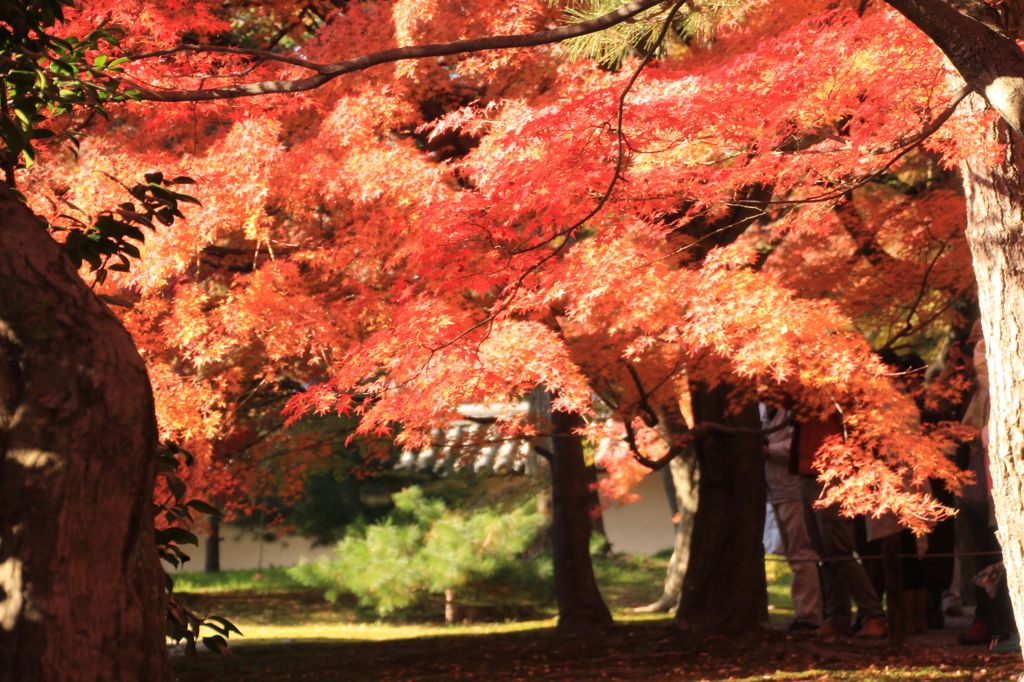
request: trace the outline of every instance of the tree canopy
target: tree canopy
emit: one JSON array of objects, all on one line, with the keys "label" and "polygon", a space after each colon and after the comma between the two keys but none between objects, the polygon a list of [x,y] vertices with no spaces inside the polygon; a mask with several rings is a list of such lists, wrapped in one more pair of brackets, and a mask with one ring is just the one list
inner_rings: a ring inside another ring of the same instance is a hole
[{"label": "tree canopy", "polygon": [[[602,15],[613,7],[521,3],[513,7],[458,3],[237,4],[80,3],[61,27],[72,35],[105,21],[126,31],[109,57],[128,57],[122,87],[164,102],[126,101],[105,120],[84,112],[51,123],[87,134],[77,158],[53,144],[40,148],[47,161],[17,176],[34,209],[56,225],[95,216],[124,199],[121,185],[155,169],[196,179],[188,220],[146,236],[140,265],[107,277],[95,290],[133,305],[121,315],[148,363],[163,431],[211,457],[238,444],[270,397],[286,398],[293,419],[309,411],[356,411],[362,432],[420,445],[464,403],[505,402],[541,384],[557,393],[556,406],[592,415],[597,401],[614,411],[614,422],[592,422],[587,434],[624,440],[623,424],[644,431],[661,407],[686,398],[689,382],[734,384],[737,397],[780,385],[809,412],[842,411],[848,436],[828,449],[824,468],[853,512],[894,508],[913,520],[936,512],[928,499],[902,491],[905,476],[957,479],[943,452],[950,434],[917,425],[916,409],[869,350],[919,344],[927,331],[962,323],[960,308],[973,296],[959,197],[946,170],[967,154],[999,152],[979,132],[990,119],[956,111],[964,92],[938,50],[907,21],[885,7],[843,8],[809,0],[780,13],[761,3],[625,5],[637,18],[563,47],[463,53],[439,48],[428,57],[376,64],[362,58],[384,48],[383,60],[420,55],[419,45],[527,33],[558,39],[567,21]],[[328,77],[316,89],[253,99],[225,99],[246,83],[296,81],[311,62]],[[681,445],[650,438],[651,461]],[[649,44],[663,27],[669,36],[656,51]]]},{"label": "tree canopy", "polygon": [[[0,444],[18,455],[5,461],[4,490],[55,492],[63,512],[38,522],[66,539],[89,505],[46,477],[62,456],[70,490],[87,491],[79,470],[118,471],[134,509],[140,484],[153,479],[155,431],[141,364],[95,295],[114,307],[146,363],[161,434],[189,444],[202,465],[194,484],[227,494],[269,480],[285,491],[329,449],[310,440],[278,468],[283,420],[333,410],[359,417],[358,435],[421,446],[466,403],[504,403],[544,385],[558,414],[577,413],[623,493],[638,463],[656,468],[720,425],[693,418],[692,397],[724,386],[737,409],[757,398],[794,400],[805,417],[840,412],[845,434],[825,444],[819,461],[830,495],[853,513],[894,511],[915,528],[943,511],[911,485],[933,476],[955,488],[962,478],[943,453],[962,432],[950,425],[922,426],[918,408],[872,351],[931,351],[947,331],[961,325],[975,295],[966,246],[970,240],[993,371],[993,472],[1000,520],[1012,521],[1020,427],[1015,337],[1019,337],[1014,210],[996,203],[1016,197],[1024,74],[1020,3],[891,0],[888,4],[744,1],[494,3],[327,0],[239,2],[40,0],[6,4],[0,15],[1,163],[7,184],[22,193],[92,289],[69,279],[20,207],[3,226],[0,272],[10,283],[0,300]],[[125,437],[92,457],[38,437],[73,430],[31,426],[89,417],[80,398],[50,391],[46,354],[75,379],[65,382],[107,409],[115,393],[133,397],[91,424]],[[110,534],[141,548],[145,533],[111,510]],[[0,559],[18,554],[27,526],[5,521]],[[545,424],[511,418],[500,423],[511,434],[545,435]],[[1013,588],[1024,560],[1017,550],[1007,558]],[[129,580],[148,586],[147,571],[128,567]],[[123,451],[144,453],[135,473]],[[40,591],[62,583],[44,570]],[[11,507],[15,522],[34,505]]]}]

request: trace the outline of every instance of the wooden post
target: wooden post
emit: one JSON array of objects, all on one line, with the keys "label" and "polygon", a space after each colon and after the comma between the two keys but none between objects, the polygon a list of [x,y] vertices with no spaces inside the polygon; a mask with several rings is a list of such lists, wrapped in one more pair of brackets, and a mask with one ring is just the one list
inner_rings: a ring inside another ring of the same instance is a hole
[{"label": "wooden post", "polygon": [[457,615],[456,602],[456,590],[449,588],[444,591],[445,601],[445,621],[447,625],[455,625]]}]

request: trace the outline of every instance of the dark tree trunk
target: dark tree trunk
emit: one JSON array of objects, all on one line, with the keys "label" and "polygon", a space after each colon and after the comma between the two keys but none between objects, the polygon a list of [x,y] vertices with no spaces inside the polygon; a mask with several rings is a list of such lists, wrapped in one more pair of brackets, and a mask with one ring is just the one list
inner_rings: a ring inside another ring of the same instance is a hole
[{"label": "dark tree trunk", "polygon": [[151,507],[155,473],[157,434],[152,394],[145,367],[128,333],[108,308],[90,291],[39,221],[5,189],[0,188],[0,455],[4,456],[0,470],[0,681],[172,680],[164,639],[163,579],[155,548]]},{"label": "dark tree trunk", "polygon": [[603,554],[608,554],[611,550],[603,520],[603,516],[601,505],[600,495],[597,489],[598,477],[597,467],[593,463],[586,466],[587,470],[589,497],[589,502],[591,518],[591,527],[592,533],[596,533],[604,538],[604,544],[602,550]]},{"label": "dark tree trunk", "polygon": [[[1024,623],[1024,455],[1024,268],[1024,142],[1001,122],[994,133],[1007,143],[1003,163],[993,166],[981,159],[970,159],[962,164],[968,215],[967,237],[973,254],[986,349],[991,401],[989,424],[989,454],[993,498],[1014,614],[1018,624]],[[972,96],[974,108],[981,108],[981,101]]]},{"label": "dark tree trunk", "polygon": [[584,458],[582,438],[572,433],[574,429],[583,426],[583,419],[577,414],[551,411],[551,420],[553,433],[551,465],[552,479],[552,538],[555,590],[559,613],[558,631],[576,633],[605,629],[612,625],[612,617],[599,592],[590,559],[589,542],[592,526],[590,503],[589,479]]},{"label": "dark tree trunk", "polygon": [[[662,597],[656,602],[637,611],[664,612],[677,607],[676,623],[684,629],[710,633],[731,633],[756,628],[765,619],[767,600],[762,539],[765,507],[764,460],[761,436],[738,436],[713,433],[671,461],[669,468],[675,493],[679,519]],[[692,396],[695,420],[757,429],[761,427],[756,405],[749,405],[737,416],[726,416],[725,387],[710,391],[694,386]],[[686,433],[687,427],[678,410],[661,415],[660,427],[666,440],[673,441],[673,434]]]},{"label": "dark tree trunk", "polygon": [[205,543],[205,553],[204,572],[218,572],[221,570],[220,563],[220,548],[222,540],[220,534],[220,518],[216,516],[208,516],[209,530],[209,535]]},{"label": "dark tree trunk", "polygon": [[[764,456],[761,436],[752,435],[730,435],[712,432],[696,441],[693,456],[672,463],[682,518],[676,544],[681,588],[675,623],[681,629],[697,633],[735,633],[758,628],[764,619],[766,591],[762,538],[765,508]],[[727,414],[727,385],[710,390],[697,386],[693,391],[694,418],[697,423],[712,422],[729,426],[760,429],[760,422],[756,404],[747,404],[738,415]],[[689,515],[693,526],[684,523]]]}]

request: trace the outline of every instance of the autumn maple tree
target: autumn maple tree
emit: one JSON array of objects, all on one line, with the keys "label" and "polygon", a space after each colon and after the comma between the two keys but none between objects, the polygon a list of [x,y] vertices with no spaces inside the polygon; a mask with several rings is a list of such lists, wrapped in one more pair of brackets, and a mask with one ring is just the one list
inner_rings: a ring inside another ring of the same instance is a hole
[{"label": "autumn maple tree", "polygon": [[[782,387],[808,415],[842,412],[846,435],[820,453],[829,496],[853,512],[895,511],[913,526],[944,511],[929,497],[903,489],[904,478],[960,480],[942,451],[957,433],[919,426],[916,409],[869,350],[911,343],[931,326],[957,323],[956,302],[970,296],[961,199],[940,176],[956,164],[965,178],[967,225],[993,368],[993,474],[1011,586],[1020,613],[1022,545],[1012,455],[1021,415],[1014,344],[1020,290],[1010,209],[990,202],[1015,200],[1017,143],[1014,111],[1023,56],[1015,43],[1017,4],[965,3],[964,14],[937,0],[839,6],[813,0],[786,3],[785,13],[770,3],[633,2],[625,5],[366,2],[163,3],[139,2],[81,2],[52,31],[82,37],[102,24],[124,32],[85,59],[127,57],[123,73],[99,79],[112,101],[104,120],[87,97],[21,128],[82,135],[76,156],[56,144],[34,144],[36,164],[8,174],[35,212],[55,227],[92,221],[125,201],[124,186],[153,171],[195,179],[188,218],[133,240],[143,259],[124,269],[82,267],[80,279],[44,227],[6,193],[0,294],[4,500],[25,499],[4,512],[0,649],[17,679],[55,679],[107,666],[112,677],[165,679],[166,660],[153,612],[158,602],[150,529],[135,510],[149,503],[157,431],[196,442],[207,462],[231,460],[261,392],[291,396],[288,415],[335,410],[360,416],[359,432],[421,446],[467,402],[496,404],[543,386],[554,396],[550,424],[508,421],[509,434],[553,435],[552,463],[564,517],[587,523],[580,436],[619,439],[615,460],[670,467],[693,510],[677,623],[701,632],[756,626],[756,603],[735,587],[763,581],[758,520],[764,509],[758,423],[751,407],[761,387]],[[569,629],[610,622],[569,534],[554,539],[587,588],[563,586],[562,614]],[[109,574],[113,562],[129,587],[100,597],[83,576]],[[9,540],[28,521],[42,529],[35,540]],[[104,529],[80,556],[83,527]],[[597,400],[615,419],[590,423]],[[103,625],[82,633],[83,607]]]}]

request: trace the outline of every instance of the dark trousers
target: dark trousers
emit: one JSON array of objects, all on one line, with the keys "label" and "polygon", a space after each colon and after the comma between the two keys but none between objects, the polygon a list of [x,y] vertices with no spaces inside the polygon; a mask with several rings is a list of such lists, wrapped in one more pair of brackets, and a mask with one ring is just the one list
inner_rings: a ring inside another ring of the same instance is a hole
[{"label": "dark trousers", "polygon": [[876,619],[884,622],[884,613],[880,600],[863,567],[854,557],[855,543],[853,519],[839,515],[838,507],[814,508],[813,503],[821,496],[822,484],[810,476],[803,476],[800,481],[811,543],[821,558],[824,620],[844,629],[849,628],[852,622],[850,605],[851,597],[858,607],[858,615],[861,620]]}]

